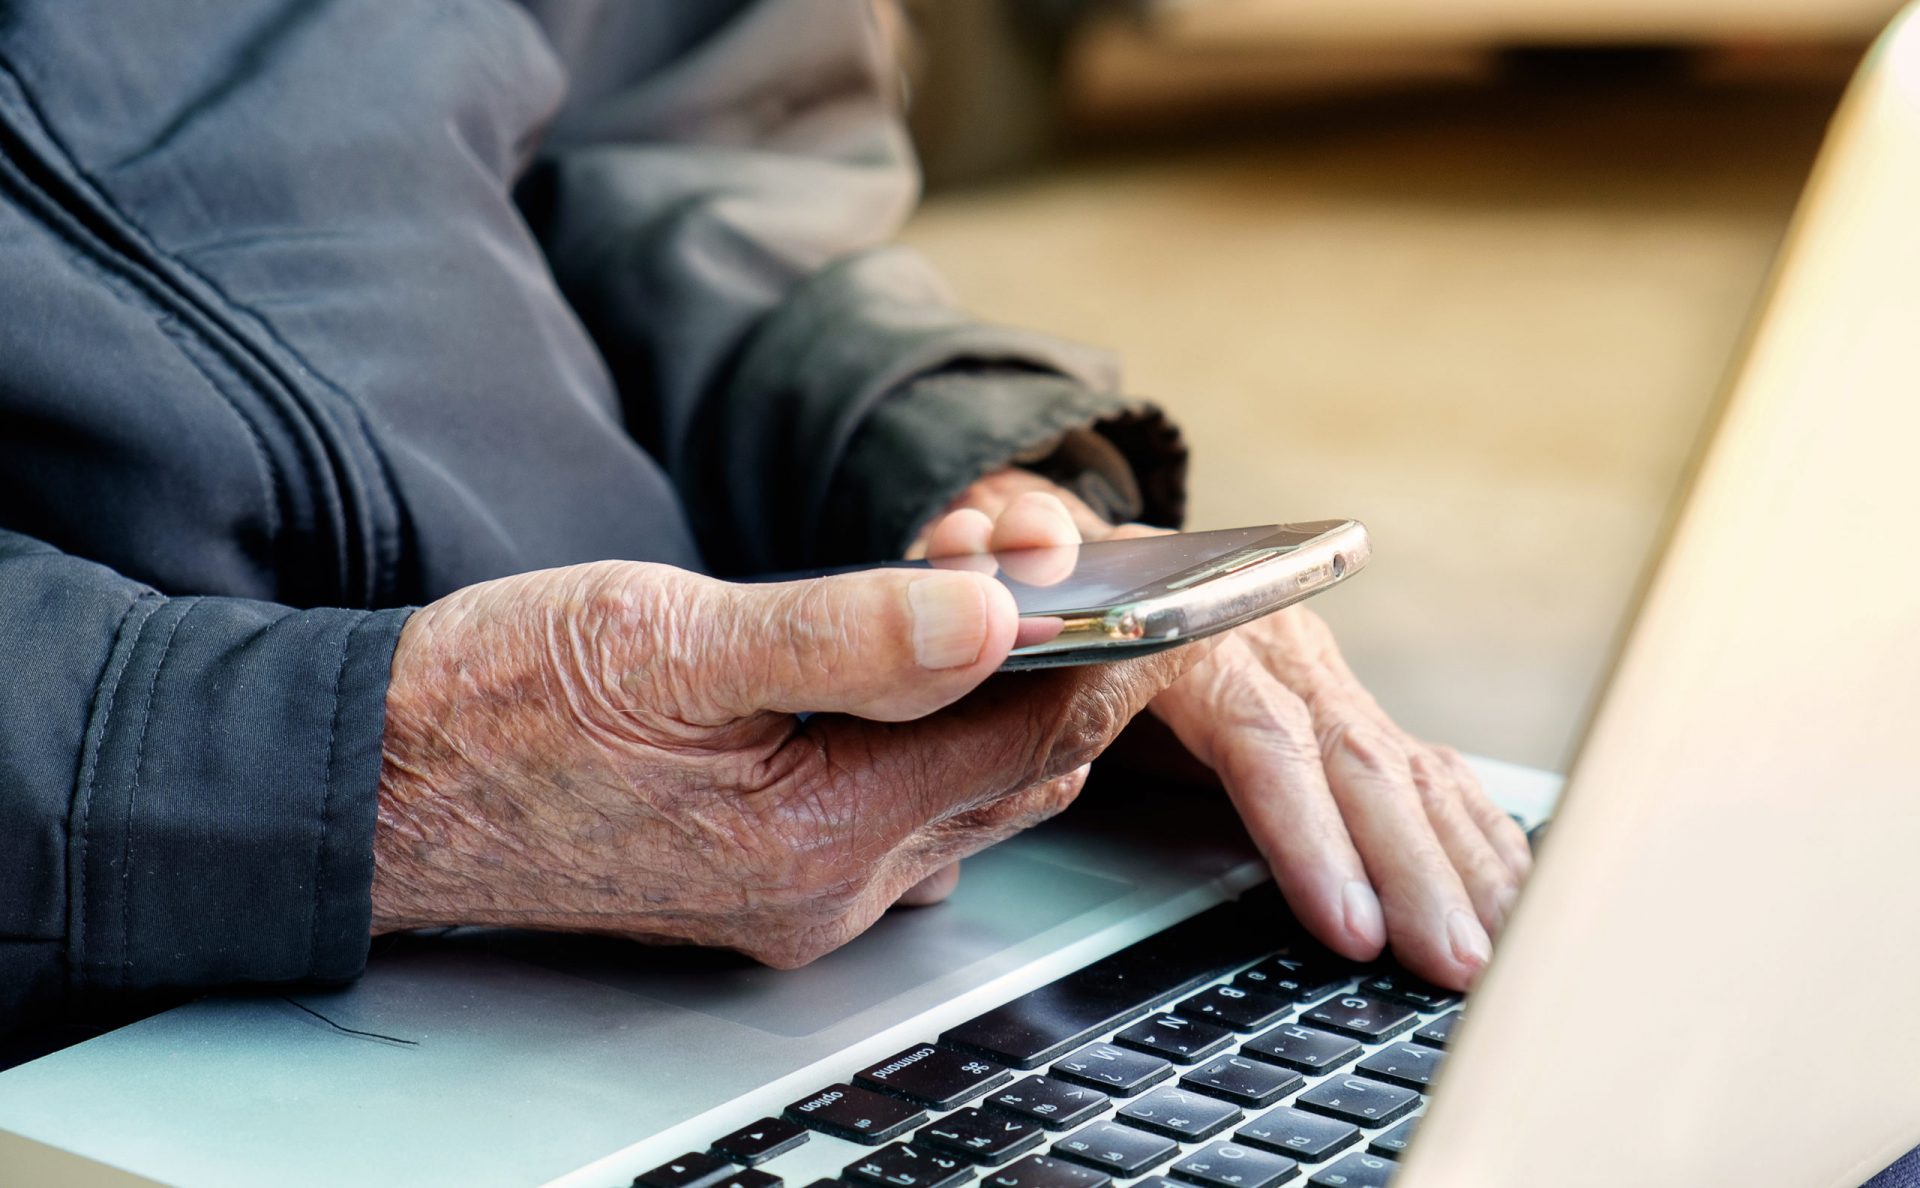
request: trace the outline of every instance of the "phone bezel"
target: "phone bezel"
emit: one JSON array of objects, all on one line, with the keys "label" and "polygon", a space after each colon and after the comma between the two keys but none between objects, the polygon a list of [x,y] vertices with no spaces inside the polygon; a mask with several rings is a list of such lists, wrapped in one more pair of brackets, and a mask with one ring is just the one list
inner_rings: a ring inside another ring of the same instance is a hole
[{"label": "phone bezel", "polygon": [[1370,558],[1370,543],[1363,524],[1350,520],[1273,525],[1271,535],[1156,580],[1103,605],[1022,616],[1065,620],[1063,630],[1048,640],[1016,649],[1001,668],[1008,671],[1109,661],[1145,655],[1235,627],[1339,584],[1363,568]]}]

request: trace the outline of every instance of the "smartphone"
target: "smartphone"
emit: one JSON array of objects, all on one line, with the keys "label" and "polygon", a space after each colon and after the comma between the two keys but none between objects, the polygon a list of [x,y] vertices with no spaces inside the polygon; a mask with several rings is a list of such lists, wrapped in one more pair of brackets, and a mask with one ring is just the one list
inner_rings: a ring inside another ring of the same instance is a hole
[{"label": "smartphone", "polygon": [[1012,591],[1021,615],[1021,629],[1003,671],[1100,663],[1146,655],[1237,626],[1328,589],[1363,568],[1371,554],[1365,526],[1350,520],[1285,524],[1177,534],[947,558],[903,564],[990,572]]}]

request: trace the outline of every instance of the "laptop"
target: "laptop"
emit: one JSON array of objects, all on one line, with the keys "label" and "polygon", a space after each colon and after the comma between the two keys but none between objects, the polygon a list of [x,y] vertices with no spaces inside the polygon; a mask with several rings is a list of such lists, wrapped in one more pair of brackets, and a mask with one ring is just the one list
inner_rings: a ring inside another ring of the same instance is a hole
[{"label": "laptop", "polygon": [[[861,1188],[1274,1188],[1722,1185],[1853,1188],[1920,1141],[1920,1015],[1904,997],[1920,980],[1920,561],[1909,532],[1920,505],[1920,31],[1910,13],[1874,48],[1838,117],[1580,754],[1532,880],[1470,1004],[1392,968],[1341,963],[1294,929],[1221,798],[1103,774],[1070,814],[975,858],[947,905],[889,914],[867,935],[803,971],[774,972],[723,954],[477,929],[385,940],[353,987],[208,997],[0,1074],[0,1180],[8,1184],[545,1184],[570,1188],[808,1188],[821,1179]],[[1481,762],[1490,790],[1531,824],[1553,805],[1554,777]]]}]

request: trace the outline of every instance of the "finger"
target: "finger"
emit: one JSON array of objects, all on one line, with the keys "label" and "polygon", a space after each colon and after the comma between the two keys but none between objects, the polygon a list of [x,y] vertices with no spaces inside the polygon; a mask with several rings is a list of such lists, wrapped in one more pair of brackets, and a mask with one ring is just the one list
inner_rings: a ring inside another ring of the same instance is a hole
[{"label": "finger", "polygon": [[1045,492],[1030,492],[1021,495],[1008,504],[994,520],[990,546],[994,551],[1078,544],[1082,539],[1070,513],[1060,498]]},{"label": "finger", "polygon": [[1518,891],[1518,880],[1465,807],[1454,774],[1442,759],[1416,744],[1406,750],[1408,764],[1433,830],[1472,902],[1479,920],[1490,936],[1499,936]]},{"label": "finger", "polygon": [[1139,523],[1125,523],[1114,528],[1104,539],[1115,540],[1137,539],[1145,537],[1176,534],[1172,530]]},{"label": "finger", "polygon": [[952,505],[978,508],[990,517],[996,517],[1020,495],[1030,492],[1044,492],[1054,495],[1066,506],[1083,539],[1102,539],[1113,528],[1076,494],[1031,471],[1016,467],[1011,467],[976,480]]},{"label": "finger", "polygon": [[1018,615],[1011,594],[998,581],[968,572],[879,569],[819,579],[745,586],[701,579],[668,615],[672,622],[653,624],[663,654],[629,678],[639,691],[672,700],[682,719],[716,726],[762,711],[833,711],[892,722],[921,717],[963,696],[999,667],[1014,643]]},{"label": "finger", "polygon": [[[997,571],[999,565],[990,550],[995,524],[985,513],[969,508],[951,513],[937,522],[929,533],[927,550],[929,559],[937,568],[960,566],[991,575]],[[1064,630],[1064,620],[1056,617],[1034,616],[1020,619],[1014,647],[1021,648],[1047,642]],[[1024,560],[1015,566],[1020,572],[1030,573],[1050,563],[1043,558],[1038,568],[1025,554],[1018,554]],[[1069,559],[1065,564],[1070,572],[1072,563]],[[1060,564],[1057,557],[1051,564]]]},{"label": "finger", "polygon": [[961,868],[957,861],[941,867],[912,886],[895,901],[897,905],[911,907],[931,906],[947,899],[957,887]]},{"label": "finger", "polygon": [[1057,496],[1042,492],[1028,492],[1011,501],[995,519],[989,545],[1012,578],[1034,586],[1052,585],[1071,575],[1078,560],[1079,531],[1068,508]]},{"label": "finger", "polygon": [[1384,907],[1388,933],[1395,955],[1413,972],[1443,986],[1468,989],[1490,957],[1491,944],[1459,876],[1437,837],[1424,809],[1404,752],[1385,731],[1364,720],[1341,714],[1328,715],[1315,708],[1323,757],[1331,790]]},{"label": "finger", "polygon": [[1464,806],[1518,881],[1524,881],[1531,871],[1533,859],[1532,850],[1523,829],[1489,797],[1474,770],[1456,750],[1443,746],[1431,749],[1452,770]]},{"label": "finger", "polygon": [[990,543],[994,529],[994,520],[984,512],[969,507],[948,514],[936,522],[927,534],[926,557],[934,558],[989,553],[992,547]]},{"label": "finger", "polygon": [[873,861],[927,826],[976,813],[1032,786],[1065,776],[1094,760],[1143,706],[1207,649],[1206,640],[1149,657],[1110,664],[1012,674],[984,684],[976,693],[924,720],[897,724],[831,716],[810,720],[789,745],[813,748],[805,762],[786,761],[792,773],[786,794],[798,800],[792,811],[810,821],[831,820],[843,834],[857,831],[860,852],[848,855],[852,861]]},{"label": "finger", "polygon": [[1295,915],[1323,944],[1354,960],[1371,960],[1380,954],[1387,936],[1381,907],[1327,784],[1311,717],[1304,704],[1270,676],[1243,642],[1230,638],[1153,703],[1153,709],[1192,753],[1216,771]]}]

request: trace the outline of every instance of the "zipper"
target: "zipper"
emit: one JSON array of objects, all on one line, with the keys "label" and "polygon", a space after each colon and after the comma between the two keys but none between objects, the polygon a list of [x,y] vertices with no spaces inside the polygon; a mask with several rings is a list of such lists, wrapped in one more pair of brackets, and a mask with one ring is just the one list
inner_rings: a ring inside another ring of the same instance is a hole
[{"label": "zipper", "polygon": [[60,239],[150,303],[169,334],[187,336],[202,351],[189,351],[190,361],[204,373],[215,359],[232,380],[207,379],[248,426],[263,453],[271,483],[272,564],[282,579],[283,600],[302,605],[380,606],[390,597],[397,567],[398,512],[381,460],[357,411],[342,394],[333,411],[298,378],[308,370],[257,327],[246,325],[200,276],[150,242],[83,174],[63,151],[16,75],[0,61],[0,190]]}]

